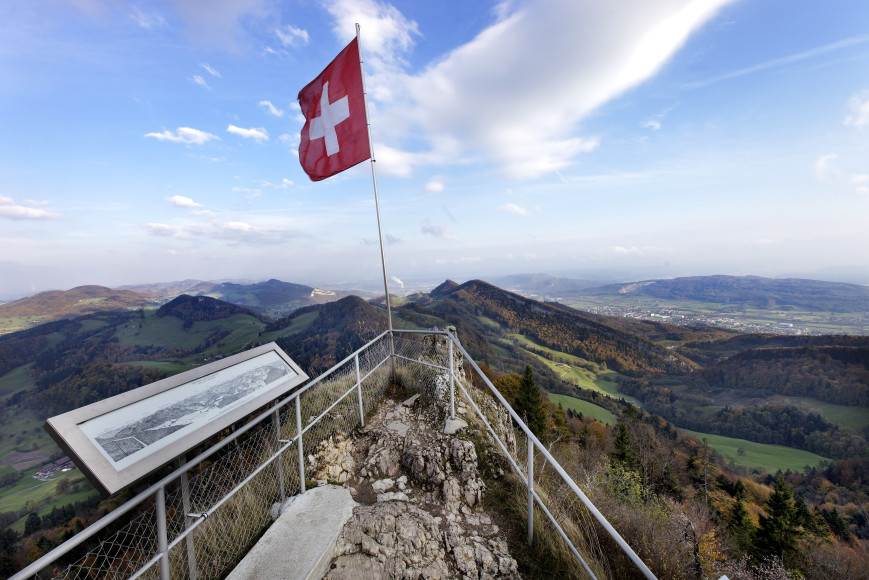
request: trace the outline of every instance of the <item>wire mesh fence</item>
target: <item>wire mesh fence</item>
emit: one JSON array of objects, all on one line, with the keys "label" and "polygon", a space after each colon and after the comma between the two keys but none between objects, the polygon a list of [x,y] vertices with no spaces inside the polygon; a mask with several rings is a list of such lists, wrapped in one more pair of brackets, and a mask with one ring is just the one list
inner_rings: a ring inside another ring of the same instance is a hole
[{"label": "wire mesh fence", "polygon": [[[398,331],[383,334],[285,399],[278,401],[235,431],[221,434],[222,440],[178,468],[64,544],[11,578],[18,580],[35,577],[72,579],[175,578],[196,580],[225,577],[267,529],[286,498],[304,492],[316,466],[308,457],[325,441],[348,436],[373,412],[393,377],[408,390],[422,394],[439,403],[444,413],[455,417],[455,399],[473,410],[528,491],[528,538],[535,534],[553,538],[559,549],[576,558],[589,577],[610,575],[597,534],[601,524],[648,578],[654,577],[533,435],[451,334],[441,331]],[[563,577],[582,577],[575,566]]]},{"label": "wire mesh fence", "polygon": [[217,443],[184,465],[180,459],[177,469],[63,545],[12,577],[16,578],[110,579],[131,578],[188,578],[195,580],[225,577],[271,524],[273,515],[285,499],[304,491],[311,470],[305,455],[330,437],[348,436],[376,406],[389,384],[391,347],[389,335],[385,333],[307,385],[253,418],[234,432],[223,432]]}]

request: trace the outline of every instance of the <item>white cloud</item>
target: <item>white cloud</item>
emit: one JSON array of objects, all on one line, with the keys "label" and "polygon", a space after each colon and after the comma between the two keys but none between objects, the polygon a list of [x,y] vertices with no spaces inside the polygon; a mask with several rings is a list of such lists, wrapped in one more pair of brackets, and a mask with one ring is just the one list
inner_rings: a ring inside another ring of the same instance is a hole
[{"label": "white cloud", "polygon": [[[391,172],[404,176],[419,166],[472,160],[481,153],[501,167],[504,174],[518,178],[534,177],[568,167],[577,155],[596,149],[600,140],[593,135],[581,135],[579,124],[594,110],[657,73],[693,33],[731,0],[625,0],[617,11],[604,2],[583,2],[551,0],[521,0],[499,4],[498,21],[415,77],[402,72],[400,59],[412,46],[418,27],[391,7],[370,0],[339,0],[328,8],[335,18],[335,33],[345,39],[354,22],[361,20],[363,51],[379,63],[370,75],[369,92],[375,102],[388,106],[377,107],[378,130],[397,163]],[[420,134],[429,140],[428,152],[406,153],[403,143],[418,143]],[[378,162],[384,147],[378,142]]]},{"label": "white cloud", "polygon": [[418,24],[408,19],[395,7],[387,3],[374,0],[336,0],[328,5],[327,9],[335,20],[333,27],[334,34],[345,42],[349,42],[355,35],[356,23],[360,24],[360,33],[363,50],[363,56],[366,60],[366,72],[370,63],[374,70],[380,70],[393,64],[402,62],[401,58],[414,44],[413,37],[419,35]]},{"label": "white cloud", "polygon": [[445,187],[443,181],[443,177],[439,176],[431,177],[424,187],[425,191],[432,193],[438,193],[444,191]]},{"label": "white cloud", "polygon": [[300,44],[307,44],[309,40],[309,35],[307,31],[303,29],[297,28],[291,25],[288,25],[283,28],[275,31],[279,39],[284,46],[297,46]]},{"label": "white cloud", "polygon": [[447,239],[458,239],[450,232],[449,228],[433,224],[429,220],[425,220],[420,226],[422,234],[428,234],[438,238]]},{"label": "white cloud", "polygon": [[179,229],[166,224],[160,223],[152,222],[144,224],[146,229],[153,235],[167,237],[178,238],[182,239],[188,237],[184,232]]},{"label": "white cloud", "polygon": [[259,106],[265,108],[268,113],[276,117],[281,117],[284,115],[284,111],[277,108],[268,100],[264,100],[259,102]]},{"label": "white cloud", "polygon": [[194,75],[190,80],[196,84],[197,84],[209,90],[211,90],[211,88],[202,76],[198,75]]},{"label": "white cloud", "polygon": [[246,138],[253,139],[258,142],[267,141],[269,138],[265,128],[241,128],[231,124],[227,128],[227,132]]},{"label": "white cloud", "polygon": [[293,181],[287,178],[283,178],[279,184],[275,184],[265,180],[260,180],[260,184],[264,187],[269,187],[277,189],[286,189],[293,185]]},{"label": "white cloud", "polygon": [[527,209],[520,206],[514,203],[508,203],[503,205],[498,208],[503,211],[521,216],[527,216],[529,213]]},{"label": "white cloud", "polygon": [[129,15],[130,19],[136,22],[141,28],[148,29],[165,27],[167,24],[166,20],[160,15],[155,13],[145,13],[140,8],[133,6]]},{"label": "white cloud", "polygon": [[846,117],[844,124],[860,128],[869,126],[869,92],[861,96],[854,95],[850,100],[849,104],[852,114]]},{"label": "white cloud", "polygon": [[658,130],[661,128],[661,124],[659,121],[655,120],[650,120],[645,122],[642,126],[646,128],[649,128],[653,130]]},{"label": "white cloud", "polygon": [[208,64],[206,63],[201,64],[201,65],[207,72],[213,76],[218,78],[222,78],[221,74],[215,69]]},{"label": "white cloud", "polygon": [[166,199],[176,207],[192,208],[195,207],[201,207],[202,204],[197,203],[191,198],[179,195],[175,195]]},{"label": "white cloud", "polygon": [[[13,198],[0,195],[0,217],[18,220],[32,220],[51,219],[60,217],[60,214],[35,207],[28,207],[16,203]],[[29,205],[44,205],[44,202],[24,201]]]},{"label": "white cloud", "polygon": [[166,130],[161,133],[148,133],[144,136],[157,139],[161,141],[167,141],[186,144],[187,145],[201,145],[212,140],[219,140],[218,136],[202,131],[187,127],[178,127],[175,132]]},{"label": "white cloud", "polygon": [[837,158],[837,154],[829,154],[824,154],[818,157],[813,164],[813,166],[817,178],[824,179],[839,172],[834,166],[833,161]]},{"label": "white cloud", "polygon": [[855,192],[860,195],[865,195],[869,194],[869,174],[854,174],[851,178],[851,184],[855,186]]}]

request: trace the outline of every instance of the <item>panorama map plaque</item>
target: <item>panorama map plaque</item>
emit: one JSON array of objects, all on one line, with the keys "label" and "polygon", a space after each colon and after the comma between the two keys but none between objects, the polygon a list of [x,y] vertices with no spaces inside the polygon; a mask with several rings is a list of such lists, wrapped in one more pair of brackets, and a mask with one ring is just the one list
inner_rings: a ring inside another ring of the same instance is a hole
[{"label": "panorama map plaque", "polygon": [[161,467],[213,435],[304,382],[308,377],[276,344],[271,343],[250,350],[48,419],[45,425],[47,431],[103,493],[112,494]]}]

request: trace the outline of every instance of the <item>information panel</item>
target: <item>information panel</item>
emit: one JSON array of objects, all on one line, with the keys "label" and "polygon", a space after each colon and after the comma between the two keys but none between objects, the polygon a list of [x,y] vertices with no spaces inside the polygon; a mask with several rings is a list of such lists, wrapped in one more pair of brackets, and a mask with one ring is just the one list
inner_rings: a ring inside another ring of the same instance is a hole
[{"label": "information panel", "polygon": [[113,494],[161,467],[218,432],[304,382],[309,378],[274,342],[247,351],[48,419],[44,428],[104,494]]}]

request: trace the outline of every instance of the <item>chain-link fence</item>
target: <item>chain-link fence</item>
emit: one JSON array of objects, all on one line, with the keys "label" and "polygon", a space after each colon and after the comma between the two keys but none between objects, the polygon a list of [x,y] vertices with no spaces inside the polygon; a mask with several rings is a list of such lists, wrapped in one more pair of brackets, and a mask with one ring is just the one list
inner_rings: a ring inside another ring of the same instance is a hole
[{"label": "chain-link fence", "polygon": [[397,331],[383,334],[288,397],[277,401],[189,461],[166,467],[170,473],[62,545],[12,577],[17,580],[35,577],[73,579],[174,578],[195,580],[224,577],[240,561],[273,521],[286,499],[305,491],[313,469],[306,458],[329,438],[346,437],[374,410],[389,385],[390,376],[395,376],[404,387],[438,401],[445,414],[455,419],[457,399],[473,410],[527,490],[528,540],[541,531],[564,541],[558,546],[571,553],[590,577],[609,576],[595,528],[601,525],[647,578],[655,578],[502,397],[451,333],[443,331]]},{"label": "chain-link fence", "polygon": [[189,578],[194,580],[224,577],[243,557],[271,523],[286,499],[305,491],[311,468],[304,459],[329,437],[348,436],[376,406],[389,384],[392,339],[386,332],[313,381],[251,418],[242,426],[218,435],[219,441],[190,461],[179,460],[174,466],[166,466],[167,475],[77,535],[12,577],[17,580],[27,578],[101,579],[142,578]]}]

